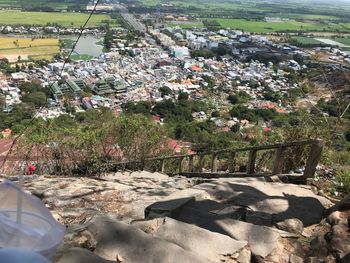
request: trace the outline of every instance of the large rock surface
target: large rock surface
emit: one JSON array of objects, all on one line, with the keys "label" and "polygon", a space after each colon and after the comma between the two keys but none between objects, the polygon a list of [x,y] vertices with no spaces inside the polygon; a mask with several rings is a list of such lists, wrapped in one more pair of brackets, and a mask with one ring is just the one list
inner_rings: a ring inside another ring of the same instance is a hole
[{"label": "large rock surface", "polygon": [[277,228],[281,229],[281,230],[297,234],[302,235],[304,226],[303,227],[303,223],[298,219],[292,218],[291,219],[287,219],[281,222],[279,222],[276,224]]},{"label": "large rock surface", "polygon": [[96,214],[102,213],[117,216],[121,220],[128,223],[135,219],[144,219],[144,208],[154,203],[175,192],[186,189],[195,185],[192,181],[182,177],[176,177],[172,178],[164,174],[144,172],[125,172],[105,175],[98,178],[88,178],[68,177],[68,178],[44,176],[26,178],[24,185],[25,189],[43,200],[48,207],[62,223],[69,224],[79,224],[83,223]]},{"label": "large rock surface", "polygon": [[235,179],[220,179],[210,182],[198,185],[194,187],[195,189],[204,190],[216,201],[239,206],[245,207],[252,211],[273,215],[273,223],[283,221],[287,219],[296,218],[302,221],[305,226],[319,223],[323,216],[324,210],[333,204],[328,199],[315,195],[308,186],[304,186],[289,184],[266,182],[264,178],[237,178]]},{"label": "large rock surface", "polygon": [[[189,179],[182,177],[169,177],[163,174],[143,172],[110,174],[99,178],[55,178],[51,177],[27,178],[24,185],[26,189],[42,199],[58,220],[69,226],[64,242],[53,261],[62,263],[69,262],[159,262],[237,262],[244,263],[249,262],[251,254],[253,258],[266,260],[275,263],[290,261],[289,255],[295,255],[292,260],[297,262],[299,256],[304,258],[305,254],[297,249],[291,249],[300,239],[301,226],[298,231],[283,229],[299,233],[297,235],[274,228],[277,223],[292,219],[300,220],[305,226],[304,232],[320,222],[323,212],[332,205],[327,199],[316,195],[308,187],[272,182],[266,182],[264,178],[242,178],[203,180]],[[347,240],[349,236],[342,236],[338,220],[334,220],[330,243],[325,244],[325,257],[329,248],[344,261],[348,256],[348,246],[340,240]],[[149,219],[162,217],[151,222],[144,221],[145,215]],[[347,209],[343,206],[329,211]],[[316,233],[310,233],[310,241]],[[164,221],[164,216],[170,217]],[[129,226],[132,221],[135,226]]]},{"label": "large rock surface", "polygon": [[[117,258],[123,259],[124,262],[133,263],[173,263],[177,262],[190,263],[208,263],[212,262],[196,254],[186,250],[175,244],[167,241],[147,234],[135,227],[104,216],[95,216],[86,226],[77,233],[75,239],[79,239],[79,235],[88,235],[90,239],[89,241],[94,250],[94,254],[105,260],[116,261]],[[60,262],[68,257],[65,252]],[[67,253],[73,253],[69,249]],[[75,261],[78,262],[86,262],[84,261]]]},{"label": "large rock surface", "polygon": [[166,218],[158,220],[151,220],[147,222],[139,222],[134,225],[140,225],[143,230],[152,229],[151,233],[155,236],[175,244],[185,249],[208,259],[214,262],[220,262],[225,255],[232,255],[241,250],[247,245],[247,241],[238,241],[228,236],[214,232],[212,232],[202,228],[166,217]]},{"label": "large rock surface", "polygon": [[269,227],[256,225],[229,218],[222,217],[209,213],[205,213],[190,207],[185,207],[180,215],[175,218],[178,220],[196,225],[209,230],[215,232],[230,236],[232,238],[239,241],[247,241],[253,253],[260,256],[264,257],[270,254],[277,246],[281,238],[286,237],[291,237],[295,239],[296,235],[282,231]]},{"label": "large rock surface", "polygon": [[[324,209],[332,205],[327,199],[316,195],[308,187],[282,183],[266,182],[264,178],[228,178],[219,179],[197,185],[191,189],[184,190],[171,195],[162,200],[157,202],[146,208],[146,214],[157,214],[164,215],[163,211],[168,215],[178,220],[204,228],[208,230],[229,236],[234,239],[241,241],[247,241],[253,253],[260,256],[265,257],[272,253],[278,246],[282,238],[298,238],[303,231],[303,224],[307,225],[316,224],[322,220]],[[287,226],[282,229],[293,233],[282,231],[268,226],[279,222]],[[291,225],[291,222],[298,222],[298,224]]]}]

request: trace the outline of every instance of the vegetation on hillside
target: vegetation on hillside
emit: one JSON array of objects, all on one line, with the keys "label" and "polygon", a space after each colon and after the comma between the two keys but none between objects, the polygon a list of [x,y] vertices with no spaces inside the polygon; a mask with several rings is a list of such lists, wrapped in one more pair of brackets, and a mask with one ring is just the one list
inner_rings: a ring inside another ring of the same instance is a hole
[{"label": "vegetation on hillside", "polygon": [[[104,172],[112,170],[116,167],[117,163],[126,160],[142,160],[147,157],[152,156],[159,155],[162,151],[166,151],[164,142],[164,129],[154,123],[150,122],[148,118],[140,115],[134,115],[130,117],[123,116],[118,118],[108,109],[103,109],[99,111],[95,110],[90,110],[84,113],[77,113],[74,118],[68,115],[63,115],[56,119],[44,121],[43,119],[36,119],[30,123],[30,127],[26,130],[25,137],[21,142],[22,152],[27,153],[36,148],[41,157],[42,161],[38,166],[43,171],[59,174],[66,174],[95,175]],[[51,159],[50,166],[45,162]],[[102,125],[100,121],[102,118],[104,121]]]}]

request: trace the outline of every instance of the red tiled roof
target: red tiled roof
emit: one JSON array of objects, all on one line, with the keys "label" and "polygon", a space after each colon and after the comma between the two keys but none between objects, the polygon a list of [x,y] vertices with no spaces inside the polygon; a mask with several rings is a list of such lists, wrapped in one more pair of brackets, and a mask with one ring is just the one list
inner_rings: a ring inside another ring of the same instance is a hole
[{"label": "red tiled roof", "polygon": [[184,150],[186,150],[185,154],[194,154],[195,152],[190,149],[191,145],[192,144],[188,143],[172,139],[169,139],[167,143],[169,148],[175,152],[173,153],[180,153]]},{"label": "red tiled roof", "polygon": [[152,120],[156,122],[160,122],[161,118],[161,116],[157,115],[153,116],[152,115]]},{"label": "red tiled roof", "polygon": [[202,68],[198,66],[194,65],[191,67],[191,71],[192,70],[197,72],[202,71]]},{"label": "red tiled roof", "polygon": [[181,147],[176,140],[169,140],[168,142],[168,146],[173,150],[176,152],[181,152]]},{"label": "red tiled roof", "polygon": [[264,104],[263,103],[262,108],[273,109],[275,108],[275,105],[271,104]]}]

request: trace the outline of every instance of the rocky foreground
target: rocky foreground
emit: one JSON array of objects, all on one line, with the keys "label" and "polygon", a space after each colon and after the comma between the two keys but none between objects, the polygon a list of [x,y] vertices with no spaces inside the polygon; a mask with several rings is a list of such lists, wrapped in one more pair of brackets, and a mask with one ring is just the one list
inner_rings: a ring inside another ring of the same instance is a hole
[{"label": "rocky foreground", "polygon": [[279,182],[269,182],[264,178],[231,178],[207,180],[172,177],[157,173],[135,172],[110,174],[99,178],[66,178],[38,177],[25,180],[25,189],[43,200],[58,221],[67,225],[67,232],[63,243],[54,258],[54,262],[65,263],[94,262],[166,263],[179,262],[183,263],[236,262],[242,263],[255,262],[294,263],[311,262],[350,262],[350,234],[348,220],[350,207],[340,203],[335,207],[327,198],[317,195],[316,191],[308,186],[296,185]]}]

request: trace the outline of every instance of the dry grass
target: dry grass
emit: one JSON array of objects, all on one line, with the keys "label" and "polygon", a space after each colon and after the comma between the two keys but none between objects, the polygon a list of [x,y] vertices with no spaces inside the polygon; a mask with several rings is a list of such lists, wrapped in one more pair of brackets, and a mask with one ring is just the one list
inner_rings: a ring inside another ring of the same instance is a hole
[{"label": "dry grass", "polygon": [[0,38],[0,55],[6,57],[11,62],[16,62],[19,56],[21,56],[21,60],[27,60],[31,58],[35,60],[44,58],[50,60],[55,54],[59,53],[59,39],[43,39],[21,38]]}]

